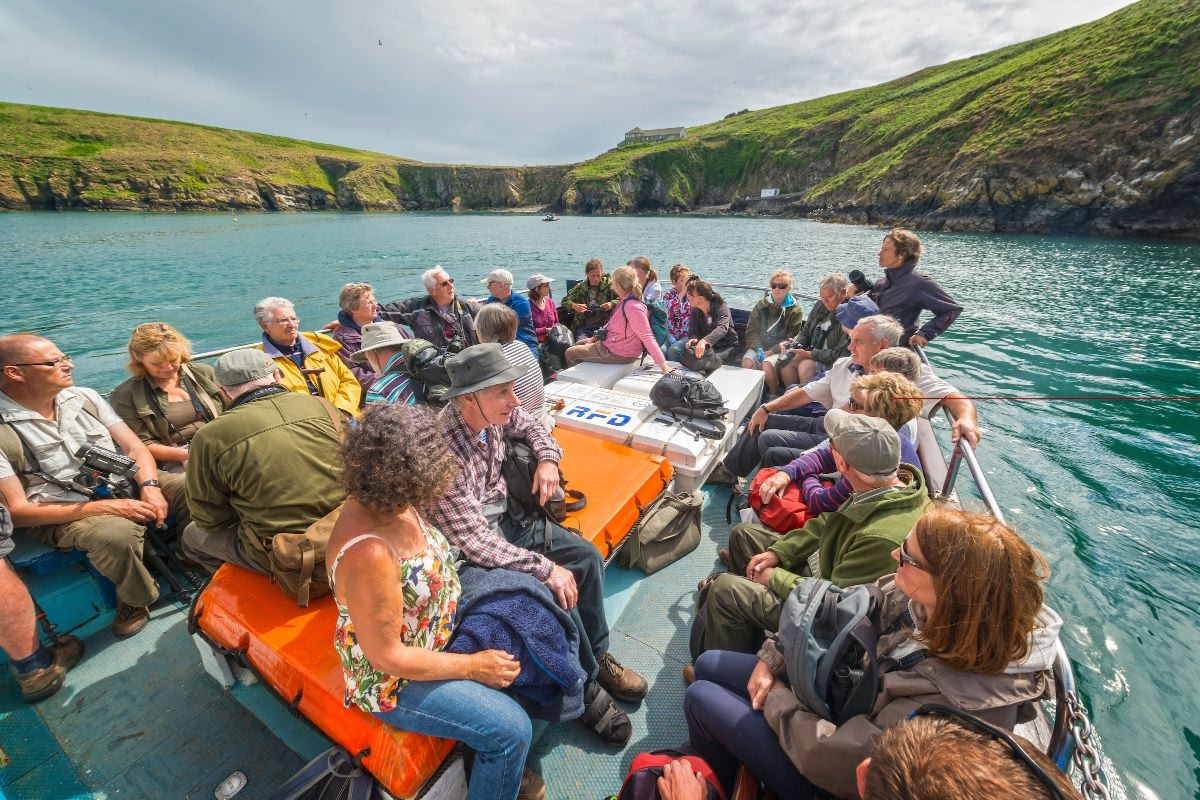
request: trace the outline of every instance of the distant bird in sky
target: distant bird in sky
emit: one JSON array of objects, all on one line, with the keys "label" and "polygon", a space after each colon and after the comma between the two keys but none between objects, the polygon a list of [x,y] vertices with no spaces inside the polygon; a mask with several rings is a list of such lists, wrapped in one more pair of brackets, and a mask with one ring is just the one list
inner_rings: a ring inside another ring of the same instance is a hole
[{"label": "distant bird in sky", "polygon": [[381,39],[377,39],[378,45],[381,46],[382,46],[382,43]]}]

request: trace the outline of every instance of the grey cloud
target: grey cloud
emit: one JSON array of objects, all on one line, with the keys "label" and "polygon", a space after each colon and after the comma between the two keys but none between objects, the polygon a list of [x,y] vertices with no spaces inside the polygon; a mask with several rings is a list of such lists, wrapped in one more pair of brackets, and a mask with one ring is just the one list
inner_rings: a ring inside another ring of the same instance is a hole
[{"label": "grey cloud", "polygon": [[506,164],[571,162],[589,157],[617,143],[630,126],[696,125],[718,119],[731,111],[788,103],[871,84],[1097,18],[1126,3],[1122,0],[895,0],[885,5],[859,0],[831,3],[824,0],[692,0],[595,5],[522,0],[400,4],[385,0],[363,0],[338,4],[251,2],[40,2],[9,0],[0,10],[0,36],[10,64],[0,75],[0,98],[198,122],[360,147],[428,161]]}]

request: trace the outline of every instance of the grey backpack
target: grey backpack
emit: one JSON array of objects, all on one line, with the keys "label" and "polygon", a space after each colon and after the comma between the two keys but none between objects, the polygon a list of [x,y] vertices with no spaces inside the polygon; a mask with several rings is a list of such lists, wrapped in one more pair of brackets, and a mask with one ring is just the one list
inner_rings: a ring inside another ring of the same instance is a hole
[{"label": "grey backpack", "polygon": [[652,574],[697,548],[701,539],[700,523],[704,498],[701,493],[663,494],[641,510],[638,521],[626,539],[619,555],[619,564],[625,568],[638,567],[648,574]]},{"label": "grey backpack", "polygon": [[801,581],[792,591],[781,610],[779,636],[790,685],[797,698],[814,713],[839,725],[851,718],[871,711],[879,691],[881,676],[877,653],[878,639],[874,621],[882,604],[882,592],[872,584],[842,589],[823,579],[810,578]]}]

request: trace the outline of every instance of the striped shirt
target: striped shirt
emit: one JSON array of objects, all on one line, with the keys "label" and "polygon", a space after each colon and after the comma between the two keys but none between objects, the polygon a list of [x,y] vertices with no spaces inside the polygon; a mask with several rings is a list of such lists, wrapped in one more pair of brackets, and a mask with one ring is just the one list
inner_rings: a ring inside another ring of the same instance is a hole
[{"label": "striped shirt", "polygon": [[459,549],[467,560],[485,568],[501,567],[529,574],[543,582],[549,577],[554,564],[544,556],[511,544],[496,530],[491,527],[481,512],[484,506],[506,502],[507,491],[502,472],[507,438],[521,439],[528,442],[540,461],[560,462],[561,450],[544,427],[521,407],[515,408],[509,423],[503,428],[493,425],[484,429],[485,437],[473,432],[452,402],[444,407],[438,418],[448,445],[460,468],[449,492],[425,510],[427,518]]},{"label": "striped shirt", "polygon": [[543,373],[539,364],[530,351],[520,340],[515,340],[501,346],[501,352],[513,366],[525,368],[525,374],[515,382],[514,391],[523,409],[536,418],[543,414],[545,402]]}]

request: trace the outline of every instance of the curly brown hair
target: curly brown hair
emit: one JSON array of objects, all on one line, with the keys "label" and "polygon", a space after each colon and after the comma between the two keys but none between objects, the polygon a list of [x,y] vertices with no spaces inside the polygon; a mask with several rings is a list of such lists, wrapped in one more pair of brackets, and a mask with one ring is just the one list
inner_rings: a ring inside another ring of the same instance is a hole
[{"label": "curly brown hair", "polygon": [[425,407],[396,404],[370,404],[356,427],[347,432],[341,447],[342,481],[350,497],[375,512],[387,514],[398,512],[411,506],[424,507],[448,493],[457,474],[458,466],[441,435],[435,414]]}]

